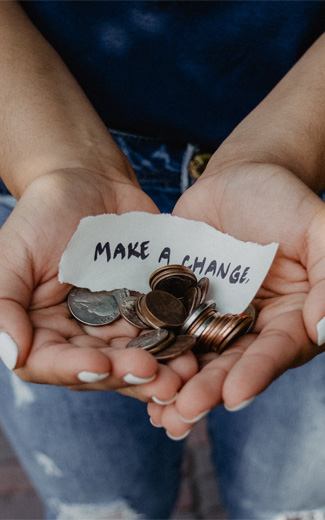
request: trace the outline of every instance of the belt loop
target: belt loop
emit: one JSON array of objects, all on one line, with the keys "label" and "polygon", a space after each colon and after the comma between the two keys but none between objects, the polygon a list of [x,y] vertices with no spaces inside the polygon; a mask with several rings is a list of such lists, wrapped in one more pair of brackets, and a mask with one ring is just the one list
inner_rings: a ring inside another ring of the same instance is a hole
[{"label": "belt loop", "polygon": [[189,186],[189,164],[193,156],[198,150],[198,146],[188,143],[185,150],[181,166],[181,172],[180,187],[181,193],[185,192]]}]

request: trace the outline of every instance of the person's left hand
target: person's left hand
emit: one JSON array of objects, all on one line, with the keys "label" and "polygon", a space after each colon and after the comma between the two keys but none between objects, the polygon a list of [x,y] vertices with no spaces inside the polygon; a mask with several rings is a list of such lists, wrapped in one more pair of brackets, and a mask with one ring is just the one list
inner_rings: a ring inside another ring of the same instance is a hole
[{"label": "person's left hand", "polygon": [[186,383],[179,393],[176,402],[166,407],[160,407],[154,403],[148,404],[148,411],[154,424],[161,424],[175,438],[182,438],[195,423],[210,409],[223,403],[229,409],[238,409],[249,403],[252,398],[266,389],[268,385],[285,371],[305,363],[324,350],[325,335],[317,331],[317,325],[325,315],[325,240],[325,208],[323,202],[291,172],[282,167],[272,164],[246,163],[230,165],[219,172],[212,158],[205,173],[180,199],[175,208],[174,215],[190,219],[204,221],[219,230],[244,241],[251,241],[263,244],[278,242],[279,248],[273,264],[253,303],[260,313],[253,334],[242,337],[221,355],[210,354],[201,359],[203,368]]}]

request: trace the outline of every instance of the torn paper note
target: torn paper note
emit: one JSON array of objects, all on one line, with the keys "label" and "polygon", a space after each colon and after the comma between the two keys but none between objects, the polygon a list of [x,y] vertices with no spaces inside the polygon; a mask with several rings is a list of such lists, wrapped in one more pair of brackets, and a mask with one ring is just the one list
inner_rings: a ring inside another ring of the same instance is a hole
[{"label": "torn paper note", "polygon": [[277,244],[273,243],[265,246],[243,242],[217,231],[206,223],[193,221],[165,214],[154,215],[142,212],[134,212],[121,215],[106,214],[82,219],[77,230],[62,257],[59,270],[59,281],[86,288],[93,291],[110,290],[123,287],[145,293],[150,291],[149,278],[152,272],[163,265],[182,264],[192,268],[198,279],[205,276],[211,281],[208,297],[217,303],[217,309],[222,312],[238,313],[243,311],[252,300],[269,270],[277,249]]}]

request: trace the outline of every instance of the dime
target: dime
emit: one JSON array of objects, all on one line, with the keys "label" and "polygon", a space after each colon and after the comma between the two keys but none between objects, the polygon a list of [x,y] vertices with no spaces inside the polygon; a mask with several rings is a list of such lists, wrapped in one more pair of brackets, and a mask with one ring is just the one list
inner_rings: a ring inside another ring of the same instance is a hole
[{"label": "dime", "polygon": [[168,331],[164,329],[156,329],[141,335],[133,339],[127,344],[126,348],[140,348],[146,350],[150,350],[159,345],[168,339],[169,335]]},{"label": "dime", "polygon": [[136,311],[135,307],[138,297],[136,296],[128,296],[122,300],[119,304],[119,309],[121,314],[124,319],[132,325],[138,328],[142,329],[146,329],[151,328],[143,322]]},{"label": "dime", "polygon": [[73,287],[68,296],[68,306],[71,313],[78,321],[87,325],[100,326],[108,324],[116,320],[120,315],[120,313],[117,301],[110,291],[91,292],[89,289]]},{"label": "dime", "polygon": [[[158,345],[157,346],[150,349],[149,351],[152,355],[153,354],[160,352],[162,350],[163,350],[171,344],[172,344],[175,339],[175,335],[172,331],[168,331],[169,334],[167,338]],[[168,330],[166,329],[165,329],[163,330]]]},{"label": "dime", "polygon": [[195,346],[196,341],[194,337],[190,336],[179,335],[173,343],[168,347],[153,356],[159,361],[167,361],[175,358],[179,356],[184,354],[190,350]]}]

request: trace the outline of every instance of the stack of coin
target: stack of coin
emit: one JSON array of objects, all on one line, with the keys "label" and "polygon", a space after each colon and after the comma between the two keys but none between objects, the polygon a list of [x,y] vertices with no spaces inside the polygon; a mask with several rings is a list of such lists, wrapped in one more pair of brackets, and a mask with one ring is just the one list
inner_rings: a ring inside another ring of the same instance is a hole
[{"label": "stack of coin", "polygon": [[186,334],[194,336],[197,340],[195,350],[196,353],[204,353],[212,351],[220,353],[228,347],[235,339],[249,331],[254,318],[248,314],[221,314],[215,310],[216,306],[215,302],[210,300],[203,303],[191,314],[187,318],[180,330],[180,334]]},{"label": "stack of coin", "polygon": [[196,286],[197,282],[197,279],[194,273],[188,267],[181,265],[169,265],[158,269],[150,276],[149,283],[151,289],[163,291],[171,294],[181,299],[189,288]]}]

